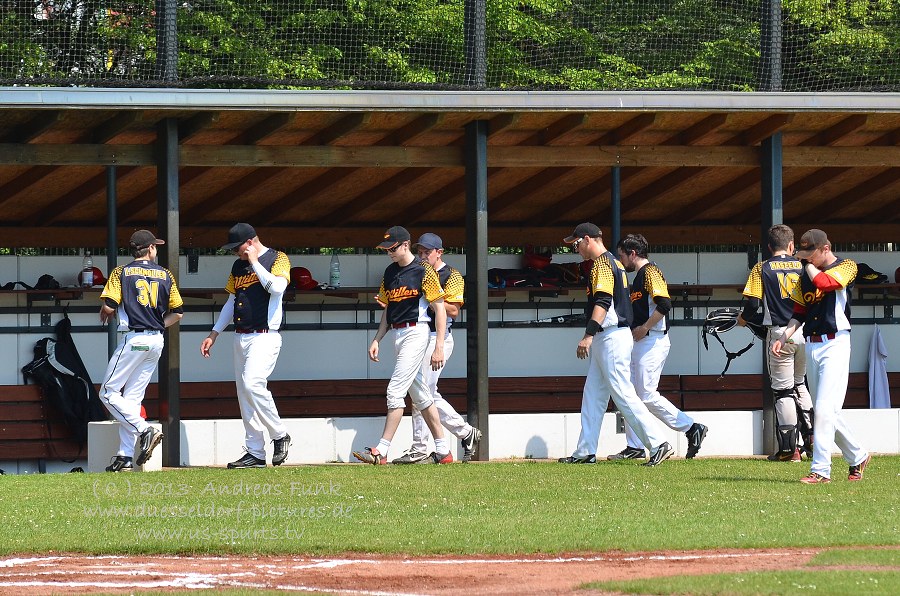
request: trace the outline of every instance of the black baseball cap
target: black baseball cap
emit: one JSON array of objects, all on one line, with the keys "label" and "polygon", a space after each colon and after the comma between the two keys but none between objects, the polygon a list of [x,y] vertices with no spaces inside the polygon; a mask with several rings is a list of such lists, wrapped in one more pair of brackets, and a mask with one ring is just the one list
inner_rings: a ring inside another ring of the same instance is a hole
[{"label": "black baseball cap", "polygon": [[142,229],[133,233],[130,240],[130,246],[131,250],[142,250],[152,245],[159,245],[166,244],[164,240],[156,238],[155,234],[154,234],[148,230]]},{"label": "black baseball cap", "polygon": [[249,240],[257,236],[255,229],[250,224],[244,223],[237,223],[229,230],[228,237],[228,242],[220,248],[227,250],[232,250]]},{"label": "black baseball cap", "polygon": [[795,254],[798,258],[807,258],[818,249],[826,245],[831,245],[825,232],[819,229],[810,229],[801,236],[800,242],[796,249]]},{"label": "black baseball cap", "polygon": [[376,248],[383,249],[390,249],[402,243],[411,239],[409,232],[403,226],[395,226],[390,228],[385,232],[383,241],[376,246]]},{"label": "black baseball cap", "polygon": [[442,239],[437,234],[431,233],[425,233],[420,236],[417,242],[413,246],[413,248],[420,247],[426,250],[443,250]]},{"label": "black baseball cap", "polygon": [[602,237],[602,233],[599,227],[592,223],[588,222],[585,222],[577,225],[572,234],[564,239],[563,243],[570,244],[577,240],[587,236],[594,238]]}]

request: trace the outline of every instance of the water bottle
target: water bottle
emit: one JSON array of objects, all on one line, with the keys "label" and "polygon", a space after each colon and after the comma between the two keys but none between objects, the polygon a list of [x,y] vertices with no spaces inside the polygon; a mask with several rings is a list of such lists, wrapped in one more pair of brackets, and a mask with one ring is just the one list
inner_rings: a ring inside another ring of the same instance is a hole
[{"label": "water bottle", "polygon": [[81,285],[84,287],[93,287],[93,264],[90,251],[86,251],[83,261],[81,280]]},{"label": "water bottle", "polygon": [[330,263],[330,267],[329,286],[333,288],[339,288],[341,284],[341,278],[340,263],[336,252],[333,252]]}]

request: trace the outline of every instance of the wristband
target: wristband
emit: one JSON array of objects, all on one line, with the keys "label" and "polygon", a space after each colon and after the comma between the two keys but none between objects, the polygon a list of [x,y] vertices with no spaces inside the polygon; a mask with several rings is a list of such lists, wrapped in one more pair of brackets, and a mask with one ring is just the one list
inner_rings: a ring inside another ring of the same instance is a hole
[{"label": "wristband", "polygon": [[601,330],[601,325],[595,320],[589,319],[586,325],[585,334],[591,336],[593,336]]}]

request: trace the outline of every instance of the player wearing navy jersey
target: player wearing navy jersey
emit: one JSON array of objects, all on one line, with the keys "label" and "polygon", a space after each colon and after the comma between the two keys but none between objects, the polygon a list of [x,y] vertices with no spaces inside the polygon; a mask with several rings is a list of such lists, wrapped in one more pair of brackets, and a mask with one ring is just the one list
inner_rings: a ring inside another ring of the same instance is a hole
[{"label": "player wearing navy jersey", "polygon": [[245,223],[238,223],[230,229],[227,243],[221,248],[234,251],[238,258],[233,264],[225,289],[229,295],[209,336],[203,340],[200,350],[203,357],[208,358],[212,347],[220,333],[233,323],[235,327],[233,350],[238,401],[245,430],[245,454],[237,460],[228,464],[228,468],[246,468],[265,467],[265,435],[266,431],[274,444],[272,466],[281,465],[287,457],[291,439],[279,415],[271,392],[267,387],[268,378],[274,370],[283,341],[279,332],[283,317],[282,298],[290,279],[290,261],[285,253],[263,246],[253,227]]},{"label": "player wearing navy jersey", "polygon": [[769,229],[767,238],[772,257],[753,266],[743,292],[747,302],[738,320],[738,325],[745,326],[747,320],[759,320],[758,309],[762,306],[761,323],[767,327],[766,351],[768,372],[775,401],[777,452],[769,456],[770,461],[801,461],[798,437],[802,436],[807,456],[812,458],[813,420],[813,403],[805,382],[806,368],[805,340],[802,334],[797,334],[785,344],[777,356],[771,349],[773,342],[781,338],[793,313],[793,306],[799,290],[802,267],[800,260],[793,256],[794,246],[794,235],[791,227],[778,223]]},{"label": "player wearing navy jersey", "polygon": [[[426,262],[435,269],[445,293],[444,301],[447,314],[447,328],[444,345],[444,354],[445,362],[449,360],[455,347],[451,326],[464,302],[464,280],[459,271],[445,263],[442,258],[444,250],[441,237],[432,233],[424,233],[413,247],[416,251],[420,261]],[[462,441],[463,450],[462,461],[470,461],[475,454],[481,438],[481,431],[469,425],[443,397],[438,390],[437,385],[442,369],[433,370],[430,361],[424,360],[422,366],[422,372],[438,412],[441,424]],[[429,461],[428,441],[430,434],[421,413],[414,407],[412,411],[413,435],[413,445],[400,457],[393,460],[394,464],[424,463]],[[433,310],[429,309],[429,316],[433,319],[429,321],[430,339],[426,354],[433,352],[436,342],[436,334]]]},{"label": "player wearing navy jersey", "polygon": [[[444,348],[446,333],[446,312],[444,302],[444,292],[437,274],[429,263],[416,260],[411,251],[409,233],[404,227],[394,226],[385,233],[383,241],[376,247],[386,251],[392,262],[385,270],[377,300],[385,305],[377,331],[368,351],[370,360],[377,362],[380,342],[390,329],[394,330],[395,367],[387,389],[387,413],[383,434],[376,447],[366,447],[364,451],[353,451],[353,455],[361,461],[378,465],[387,463],[387,456],[391,442],[402,419],[407,393],[411,396],[413,407],[421,412],[434,438],[435,451],[432,455],[433,463],[450,463],[454,460],[447,446],[432,395],[422,370],[424,361],[428,361],[432,370],[437,371],[444,366]],[[428,351],[430,332],[428,323],[433,320],[435,329],[434,346],[429,359]],[[434,314],[429,316],[429,306]]]},{"label": "player wearing navy jersey", "polygon": [[831,244],[823,230],[811,229],[802,236],[796,255],[801,260],[803,271],[792,317],[783,335],[771,345],[773,354],[780,355],[789,340],[802,325],[806,343],[806,351],[809,374],[816,380],[815,417],[815,434],[811,472],[800,481],[809,484],[827,483],[831,481],[831,454],[836,445],[849,465],[848,481],[860,481],[870,460],[870,455],[855,438],[841,414],[848,384],[851,345],[850,338],[850,312],[852,284],[857,274],[857,264],[851,260],[838,258],[831,250]]},{"label": "player wearing navy jersey", "polygon": [[[641,234],[629,234],[617,243],[618,257],[627,272],[637,272],[630,287],[633,316],[631,326],[634,345],[631,356],[631,379],[638,396],[652,414],[673,430],[686,433],[688,447],[685,458],[690,459],[695,457],[707,433],[707,427],[694,421],[690,416],[678,408],[658,391],[659,380],[670,349],[668,333],[668,314],[672,306],[667,284],[662,272],[657,264],[649,261],[649,244]],[[620,452],[607,457],[611,460],[645,458],[645,448],[630,425],[626,423],[626,448]]]},{"label": "player wearing navy jersey", "polygon": [[590,359],[589,371],[586,378],[581,409],[581,431],[576,449],[572,456],[559,459],[560,463],[594,463],[603,417],[611,397],[627,422],[634,430],[643,445],[651,446],[650,458],[645,465],[654,466],[669,458],[675,451],[663,438],[661,428],[637,395],[630,379],[633,340],[630,328],[632,312],[627,280],[623,267],[604,245],[601,230],[595,225],[587,222],[578,225],[571,236],[564,239],[584,260],[594,260],[587,289],[588,297],[586,311],[587,323],[584,335],[578,344],[576,354],[579,359]]},{"label": "player wearing navy jersey", "polygon": [[164,435],[148,424],[140,415],[141,403],[164,346],[163,329],[179,322],[183,315],[183,302],[171,272],[156,263],[157,245],[166,243],[147,230],[140,230],[131,235],[130,246],[134,260],[127,265],[117,267],[112,271],[100,297],[104,303],[100,311],[100,322],[106,325],[117,313],[121,339],[107,367],[100,393],[101,400],[119,424],[120,445],[117,454],[106,470],[112,472],[131,471],[135,465],[144,465]]}]

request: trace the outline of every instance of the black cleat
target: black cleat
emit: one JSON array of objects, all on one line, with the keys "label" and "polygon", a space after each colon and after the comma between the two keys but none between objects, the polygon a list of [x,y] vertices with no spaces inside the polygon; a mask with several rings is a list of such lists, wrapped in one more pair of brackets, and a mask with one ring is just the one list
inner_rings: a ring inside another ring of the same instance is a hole
[{"label": "black cleat", "polygon": [[627,446],[624,450],[618,453],[609,455],[607,456],[607,460],[615,461],[619,460],[642,459],[646,457],[645,450],[628,446]]},{"label": "black cleat", "polygon": [[265,468],[266,464],[265,460],[257,458],[248,452],[244,454],[241,458],[233,462],[227,464],[227,469],[263,468]]},{"label": "black cleat", "polygon": [[580,457],[570,456],[557,459],[559,463],[574,464],[592,464],[596,463],[596,458],[595,454],[591,454],[584,457]]},{"label": "black cleat", "polygon": [[697,454],[701,447],[702,443],[706,436],[708,430],[706,426],[698,423],[694,423],[689,430],[685,433],[688,441],[688,448],[686,454],[686,459],[693,459]]},{"label": "black cleat", "polygon": [[649,460],[642,465],[651,467],[658,465],[669,458],[674,454],[674,450],[668,442],[664,442],[652,451],[651,452]]},{"label": "black cleat", "polygon": [[155,447],[160,443],[164,436],[162,432],[153,427],[149,427],[139,435],[139,453],[134,461],[134,465],[141,466],[149,460]]},{"label": "black cleat", "polygon": [[399,457],[394,459],[391,463],[400,465],[417,464],[432,463],[432,461],[429,454],[415,451],[407,450],[404,454]]},{"label": "black cleat", "polygon": [[272,461],[272,466],[279,466],[285,461],[288,455],[288,448],[291,444],[291,438],[289,434],[285,434],[282,438],[273,440],[274,446]]},{"label": "black cleat", "polygon": [[104,469],[108,472],[129,472],[133,471],[132,457],[117,455],[111,460],[111,464]]},{"label": "black cleat", "polygon": [[479,444],[482,437],[482,432],[478,429],[473,427],[472,430],[461,442],[463,449],[463,454],[461,460],[463,462],[469,462],[477,453]]}]

